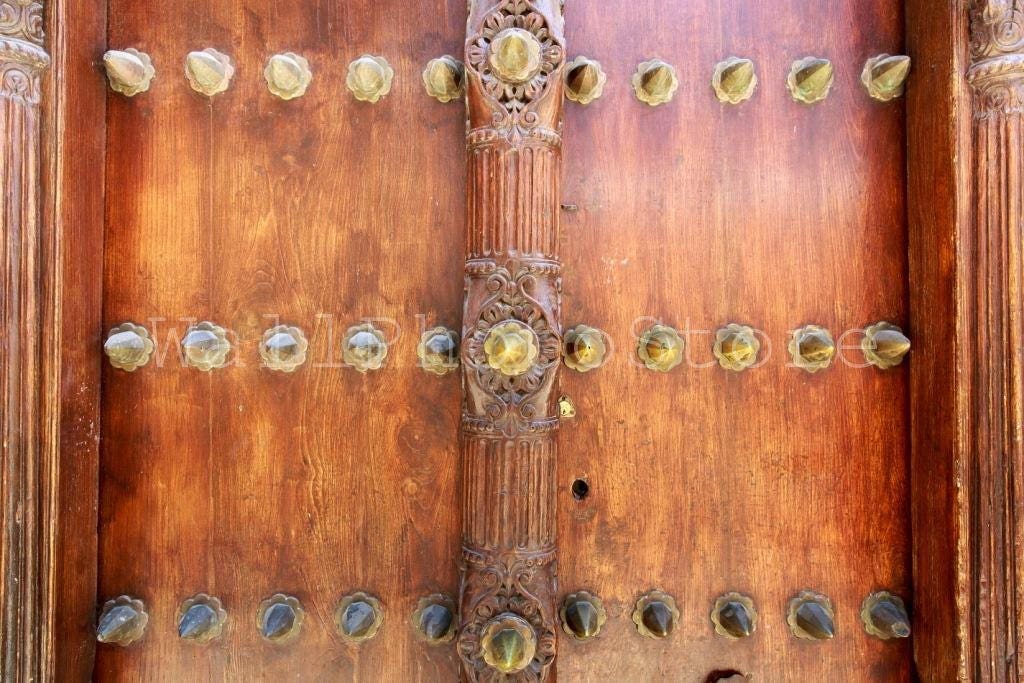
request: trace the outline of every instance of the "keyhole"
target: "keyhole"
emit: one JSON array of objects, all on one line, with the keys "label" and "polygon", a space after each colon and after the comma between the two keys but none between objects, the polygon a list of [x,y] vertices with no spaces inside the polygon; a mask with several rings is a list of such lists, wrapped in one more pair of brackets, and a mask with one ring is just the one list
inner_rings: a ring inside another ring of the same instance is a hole
[{"label": "keyhole", "polygon": [[583,479],[576,479],[572,484],[571,489],[573,497],[578,501],[582,501],[589,495],[590,487],[588,483]]}]

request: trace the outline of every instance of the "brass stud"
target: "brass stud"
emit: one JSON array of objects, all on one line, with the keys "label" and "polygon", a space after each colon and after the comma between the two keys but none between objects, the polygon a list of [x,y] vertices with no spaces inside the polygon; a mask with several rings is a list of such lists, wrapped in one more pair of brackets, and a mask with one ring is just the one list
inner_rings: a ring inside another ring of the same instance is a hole
[{"label": "brass stud", "polygon": [[335,613],[335,622],[339,632],[344,638],[352,642],[357,643],[371,639],[377,634],[384,620],[384,613],[382,605],[378,599],[363,592],[357,592],[342,598]]},{"label": "brass stud", "polygon": [[717,64],[712,79],[712,86],[719,101],[723,103],[734,104],[742,103],[752,97],[758,82],[753,61],[749,59],[732,57]]},{"label": "brass stud", "polygon": [[675,69],[669,64],[657,58],[640,64],[632,79],[632,83],[636,96],[640,101],[652,106],[661,105],[672,100],[679,84]]},{"label": "brass stud", "polygon": [[565,94],[568,99],[582,105],[586,105],[601,97],[607,81],[607,77],[600,63],[597,61],[584,56],[579,56],[566,66],[565,77]]},{"label": "brass stud", "polygon": [[436,327],[423,333],[417,348],[417,354],[422,368],[427,372],[442,376],[454,371],[459,367],[459,336],[457,332],[443,327]]},{"label": "brass stud", "polygon": [[539,349],[535,333],[529,326],[517,320],[507,320],[492,327],[484,340],[484,351],[489,366],[503,375],[513,377],[523,375],[533,367],[539,354]]},{"label": "brass stud", "polygon": [[559,413],[559,419],[566,420],[575,418],[577,413],[574,402],[567,396],[561,396],[558,401]]},{"label": "brass stud", "polygon": [[234,74],[234,68],[229,57],[213,48],[208,48],[201,51],[190,52],[186,57],[185,74],[193,90],[203,95],[210,96],[226,91]]},{"label": "brass stud", "polygon": [[463,63],[448,54],[444,56],[430,60],[423,72],[422,77],[427,94],[441,102],[446,103],[461,98],[465,92],[465,73]]},{"label": "brass stud", "polygon": [[455,617],[456,605],[452,598],[443,594],[435,594],[420,599],[417,608],[411,616],[411,623],[414,631],[418,637],[433,646],[441,645],[452,641],[456,635],[457,627]]},{"label": "brass stud", "polygon": [[811,373],[815,373],[829,367],[834,357],[836,351],[835,342],[827,329],[814,325],[809,325],[793,331],[788,347],[794,365]]},{"label": "brass stud", "polygon": [[104,344],[104,351],[113,367],[124,371],[131,372],[147,364],[154,349],[154,343],[145,327],[126,322],[111,329]]},{"label": "brass stud", "polygon": [[607,613],[600,598],[586,591],[579,591],[567,595],[563,601],[560,610],[560,616],[562,627],[565,633],[576,640],[583,641],[597,637],[607,620]]},{"label": "brass stud", "polygon": [[360,101],[375,103],[390,92],[394,75],[394,71],[384,57],[365,54],[349,64],[346,85],[355,98]]},{"label": "brass stud", "polygon": [[888,369],[900,365],[910,350],[912,344],[899,327],[885,321],[881,321],[866,328],[864,337],[861,342],[861,347],[867,362],[881,369]]},{"label": "brass stud", "polygon": [[579,325],[566,331],[563,340],[563,359],[566,366],[581,373],[600,367],[604,362],[607,351],[603,332],[595,328],[584,325]]},{"label": "brass stud", "polygon": [[211,322],[203,321],[190,327],[182,341],[182,346],[187,365],[199,370],[207,372],[224,366],[231,347],[227,339],[225,329]]},{"label": "brass stud", "polygon": [[879,101],[886,102],[899,97],[904,93],[904,87],[911,68],[911,58],[904,55],[894,55],[882,54],[867,60],[862,73],[861,80],[871,97]]},{"label": "brass stud", "polygon": [[663,639],[671,635],[674,631],[680,615],[673,597],[661,591],[652,590],[638,600],[632,615],[632,619],[639,633],[646,637],[654,639]]},{"label": "brass stud", "polygon": [[518,84],[528,81],[541,69],[541,44],[533,34],[521,28],[510,27],[499,32],[490,43],[488,61],[492,71],[498,78],[507,83]]},{"label": "brass stud", "polygon": [[264,75],[271,93],[284,100],[290,100],[302,96],[306,91],[312,80],[312,73],[307,60],[303,57],[294,53],[288,52],[280,54],[273,55],[268,61],[264,71]]},{"label": "brass stud", "polygon": [[123,595],[105,603],[100,616],[96,630],[97,642],[125,647],[137,641],[143,637],[149,618],[142,601],[127,595]]},{"label": "brass stud", "polygon": [[178,634],[181,639],[198,644],[205,644],[220,637],[227,618],[227,614],[218,598],[201,593],[184,601],[179,608],[178,615]]},{"label": "brass stud", "polygon": [[365,323],[350,327],[347,331],[343,341],[343,359],[345,363],[360,372],[365,373],[371,370],[378,370],[382,368],[388,353],[388,347],[383,333],[370,323]]},{"label": "brass stud", "polygon": [[511,674],[525,669],[533,659],[536,652],[537,640],[536,635],[531,624],[518,615],[510,612],[506,612],[495,617],[485,624],[481,632],[480,644],[485,662],[494,669],[504,674]]},{"label": "brass stud", "polygon": [[679,365],[683,359],[684,342],[676,330],[670,327],[658,324],[652,327],[641,335],[638,343],[637,352],[640,359],[648,369],[660,372],[668,372]]},{"label": "brass stud", "polygon": [[716,332],[716,341],[713,348],[713,352],[722,368],[738,372],[742,371],[756,364],[760,347],[760,343],[753,329],[748,326],[731,323]]},{"label": "brass stud", "polygon": [[834,79],[834,71],[832,63],[828,60],[814,57],[808,57],[794,62],[788,77],[787,84],[793,98],[801,103],[812,104],[824,100],[828,95]]},{"label": "brass stud", "polygon": [[834,613],[831,602],[827,596],[813,591],[803,591],[791,600],[788,608],[787,621],[794,635],[799,638],[809,640],[826,640],[831,639],[835,636]]},{"label": "brass stud", "polygon": [[126,96],[130,97],[148,90],[155,75],[155,69],[149,55],[133,48],[128,48],[124,50],[109,50],[103,55],[103,60],[110,87],[115,91]]},{"label": "brass stud", "polygon": [[269,369],[288,373],[293,372],[306,361],[308,342],[304,334],[300,328],[286,325],[278,325],[264,332],[259,350],[263,365]]},{"label": "brass stud", "polygon": [[903,600],[899,597],[886,591],[871,593],[863,602],[860,614],[866,632],[871,635],[884,640],[909,638],[911,632],[910,619]]},{"label": "brass stud", "polygon": [[756,630],[758,616],[751,597],[735,592],[731,592],[718,597],[711,614],[711,619],[718,634],[733,641],[751,636]]},{"label": "brass stud", "polygon": [[304,618],[304,611],[299,600],[292,596],[278,593],[262,601],[257,614],[257,626],[262,637],[276,644],[282,644],[292,641],[300,634]]}]

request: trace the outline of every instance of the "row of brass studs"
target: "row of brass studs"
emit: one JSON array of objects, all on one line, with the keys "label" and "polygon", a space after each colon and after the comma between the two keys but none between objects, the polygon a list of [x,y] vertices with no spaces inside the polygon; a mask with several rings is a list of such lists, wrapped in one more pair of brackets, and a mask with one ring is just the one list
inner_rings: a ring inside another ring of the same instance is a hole
[{"label": "row of brass studs", "polygon": [[[146,92],[157,73],[150,55],[133,48],[122,50],[111,50],[105,53],[103,60],[110,86],[115,91],[129,97]],[[230,57],[211,47],[200,51],[190,52],[185,59],[185,76],[192,89],[201,94],[210,97],[227,91],[236,70]],[[349,64],[345,86],[357,100],[375,103],[390,92],[394,76],[394,70],[383,56],[364,54]],[[270,92],[281,99],[289,100],[302,96],[310,85],[313,75],[308,60],[298,54],[287,52],[271,56],[266,63],[263,74]],[[448,55],[429,61],[422,75],[427,93],[442,102],[449,102],[464,95],[464,71],[462,63]]]},{"label": "row of brass studs", "polygon": [[[832,639],[835,634],[835,613],[829,597],[814,591],[802,591],[789,601],[785,619],[793,635],[802,639],[819,641]],[[866,633],[883,640],[906,638],[910,636],[910,623],[903,599],[889,592],[880,590],[867,596],[861,605],[860,616]],[[709,618],[717,634],[732,641],[752,636],[757,627],[758,613],[751,598],[735,591],[717,597]],[[680,614],[673,596],[658,590],[652,590],[637,600],[631,617],[639,634],[652,639],[666,639],[675,631]],[[581,591],[567,595],[560,609],[563,630],[574,639],[582,641],[598,636],[607,616],[601,600],[589,592]]]},{"label": "row of brass studs", "polygon": [[[96,635],[98,642],[125,647],[142,639],[149,621],[149,616],[142,601],[126,594],[105,603],[97,624]],[[182,640],[197,644],[206,644],[221,637],[228,615],[219,598],[201,593],[184,601],[179,607],[176,619],[178,634]],[[334,620],[338,633],[349,642],[358,643],[371,639],[378,633],[384,623],[384,609],[379,599],[364,592],[356,592],[342,598],[334,613]],[[262,601],[256,613],[256,626],[261,636],[272,643],[283,644],[299,637],[306,613],[297,597],[278,593]],[[434,594],[421,599],[409,619],[415,633],[424,641],[432,645],[441,645],[454,639],[456,628],[454,599],[444,594]]]}]

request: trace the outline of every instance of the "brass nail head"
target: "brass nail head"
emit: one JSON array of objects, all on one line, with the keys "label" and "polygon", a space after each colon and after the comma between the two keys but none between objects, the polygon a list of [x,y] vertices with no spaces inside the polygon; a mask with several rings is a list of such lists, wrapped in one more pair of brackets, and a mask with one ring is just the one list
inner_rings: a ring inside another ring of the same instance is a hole
[{"label": "brass nail head", "polygon": [[911,67],[911,58],[905,55],[894,55],[881,54],[866,61],[861,77],[861,81],[872,98],[882,102],[886,102],[902,96]]},{"label": "brass nail head", "polygon": [[640,101],[652,106],[664,104],[672,100],[679,85],[678,77],[673,66],[659,59],[653,59],[640,64],[632,78],[632,83],[636,96]]},{"label": "brass nail head", "polygon": [[265,331],[259,348],[259,352],[264,366],[271,370],[289,373],[294,371],[305,363],[308,349],[308,341],[301,329],[295,326],[279,325]]},{"label": "brass nail head", "polygon": [[345,363],[361,373],[365,373],[372,370],[380,370],[383,366],[388,353],[388,347],[384,334],[370,323],[365,323],[349,327],[342,342],[343,359]]},{"label": "brass nail head", "polygon": [[787,81],[788,87],[793,98],[802,103],[811,104],[819,102],[827,98],[834,81],[834,69],[830,60],[814,57],[807,57],[793,63]]},{"label": "brass nail head", "polygon": [[732,592],[721,596],[717,599],[711,614],[711,619],[717,633],[726,638],[733,640],[749,637],[755,632],[758,616],[752,598],[736,592]]},{"label": "brass nail head", "polygon": [[866,632],[871,635],[883,640],[900,639],[908,638],[911,634],[910,619],[904,601],[899,597],[887,591],[880,591],[870,594],[863,603],[860,614]]},{"label": "brass nail head", "polygon": [[395,72],[384,57],[365,54],[350,63],[346,80],[346,86],[357,100],[372,103],[376,103],[390,92]]},{"label": "brass nail head", "polygon": [[225,329],[209,321],[204,321],[190,327],[182,341],[182,348],[186,364],[196,369],[207,372],[224,366],[231,348]]},{"label": "brass nail head", "polygon": [[257,626],[261,636],[267,640],[276,644],[283,644],[291,641],[299,636],[304,620],[304,611],[299,600],[292,596],[278,593],[262,601],[257,613]]},{"label": "brass nail head", "polygon": [[307,60],[303,57],[294,53],[289,52],[274,55],[269,59],[264,70],[264,75],[271,93],[284,100],[290,100],[302,96],[306,91],[312,80],[312,73]]},{"label": "brass nail head", "polygon": [[738,104],[750,99],[753,95],[758,82],[753,61],[749,59],[732,57],[717,64],[712,79],[712,86],[720,102],[730,104]]},{"label": "brass nail head", "polygon": [[515,377],[525,374],[534,366],[540,353],[536,333],[527,325],[517,320],[507,320],[492,326],[484,340],[484,351],[489,366],[507,377]]},{"label": "brass nail head", "polygon": [[911,342],[898,326],[885,321],[881,321],[866,328],[864,337],[861,342],[861,348],[868,363],[884,370],[900,365],[911,349]]},{"label": "brass nail head", "polygon": [[637,354],[640,359],[648,369],[658,372],[669,372],[683,362],[684,342],[677,331],[671,327],[659,324],[653,326],[641,335],[638,341]]},{"label": "brass nail head", "polygon": [[568,635],[578,641],[589,640],[598,636],[607,619],[607,614],[602,601],[596,596],[584,590],[566,595],[560,608],[560,615],[563,631]]},{"label": "brass nail head", "polygon": [[480,638],[480,647],[483,653],[485,663],[502,674],[514,674],[526,668],[533,659],[536,652],[537,638],[533,628],[530,623],[520,616],[511,612],[505,612],[494,617],[483,626]]},{"label": "brass nail head", "polygon": [[830,366],[835,355],[836,349],[835,343],[829,331],[822,327],[815,325],[808,325],[793,331],[788,347],[794,365],[810,373],[815,373]]},{"label": "brass nail head", "polygon": [[129,372],[133,371],[147,364],[154,350],[154,343],[145,327],[126,322],[111,329],[104,344],[104,351],[113,367]]},{"label": "brass nail head", "polygon": [[713,348],[713,352],[721,367],[737,372],[743,371],[757,363],[760,347],[760,343],[752,327],[731,323],[716,332],[716,340]]},{"label": "brass nail head", "polygon": [[128,97],[147,91],[155,75],[155,69],[149,55],[133,48],[128,48],[124,50],[109,50],[103,55],[103,60],[110,87],[115,91]]},{"label": "brass nail head", "polygon": [[465,75],[464,66],[462,62],[449,55],[444,56],[430,60],[423,72],[422,77],[427,94],[441,102],[445,103],[462,98],[465,93]]},{"label": "brass nail head", "polygon": [[566,331],[563,338],[563,359],[566,366],[572,369],[582,373],[598,368],[604,363],[607,351],[603,332],[595,328],[584,325],[579,325]]},{"label": "brass nail head", "polygon": [[420,639],[433,646],[443,645],[453,640],[457,631],[457,625],[455,616],[456,610],[455,601],[449,596],[442,594],[435,594],[420,599],[417,608],[411,616],[411,622],[414,632]]},{"label": "brass nail head", "polygon": [[459,349],[459,336],[457,332],[444,327],[436,327],[423,333],[417,348],[417,354],[424,371],[441,376],[448,374],[457,370],[460,364]]},{"label": "brass nail head", "polygon": [[178,635],[182,640],[198,644],[205,644],[220,637],[227,618],[227,614],[218,598],[201,593],[184,601],[178,610]]},{"label": "brass nail head", "polygon": [[787,621],[794,635],[799,638],[809,640],[828,640],[833,638],[835,634],[834,611],[831,602],[827,596],[813,591],[803,591],[789,602]]},{"label": "brass nail head", "polygon": [[669,637],[674,631],[679,619],[680,614],[673,597],[659,590],[652,590],[638,600],[632,614],[632,619],[639,633],[644,636],[653,639],[663,639]]},{"label": "brass nail head", "polygon": [[354,643],[362,642],[372,638],[379,632],[384,620],[384,609],[378,598],[363,592],[357,592],[346,596],[341,600],[335,612],[335,623],[340,634],[347,640]]},{"label": "brass nail head", "polygon": [[607,81],[607,76],[599,62],[584,56],[579,56],[568,64],[565,71],[565,94],[568,99],[582,105],[586,105],[601,97]]},{"label": "brass nail head", "polygon": [[207,48],[201,51],[193,51],[186,56],[185,73],[192,89],[201,94],[208,96],[212,96],[226,91],[234,74],[234,68],[229,57],[213,48]]},{"label": "brass nail head", "polygon": [[495,35],[489,46],[488,62],[494,74],[502,81],[512,84],[524,83],[534,77],[541,68],[541,55],[542,47],[537,37],[527,30],[516,27],[508,27]]},{"label": "brass nail head", "polygon": [[122,595],[104,604],[96,629],[97,642],[126,647],[137,641],[143,637],[149,618],[142,601],[127,595]]}]

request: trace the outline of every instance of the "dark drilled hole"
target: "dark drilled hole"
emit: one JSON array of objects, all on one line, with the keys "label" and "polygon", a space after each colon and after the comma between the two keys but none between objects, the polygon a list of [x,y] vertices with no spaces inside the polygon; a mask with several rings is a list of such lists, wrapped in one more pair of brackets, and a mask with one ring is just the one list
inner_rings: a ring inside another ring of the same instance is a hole
[{"label": "dark drilled hole", "polygon": [[706,683],[716,683],[720,681],[731,681],[738,682],[746,679],[745,675],[739,671],[730,669],[711,672],[706,679]]},{"label": "dark drilled hole", "polygon": [[589,495],[590,487],[588,483],[583,479],[577,479],[572,484],[571,489],[573,497],[578,501],[582,501]]}]

